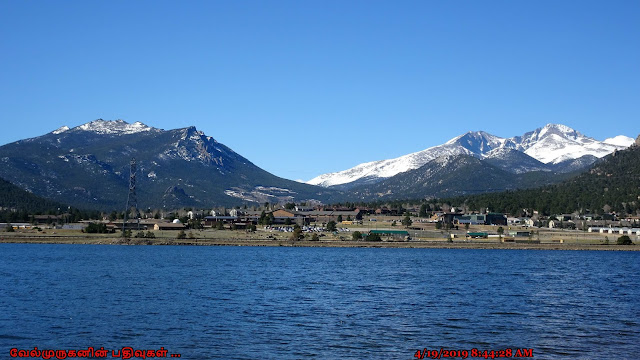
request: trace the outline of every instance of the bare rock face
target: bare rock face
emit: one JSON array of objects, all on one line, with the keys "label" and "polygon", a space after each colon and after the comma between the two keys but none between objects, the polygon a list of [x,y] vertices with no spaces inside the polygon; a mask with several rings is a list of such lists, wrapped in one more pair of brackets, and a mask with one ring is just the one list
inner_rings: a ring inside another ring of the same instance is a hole
[{"label": "bare rock face", "polygon": [[640,135],[636,138],[635,143],[636,146],[640,146]]}]

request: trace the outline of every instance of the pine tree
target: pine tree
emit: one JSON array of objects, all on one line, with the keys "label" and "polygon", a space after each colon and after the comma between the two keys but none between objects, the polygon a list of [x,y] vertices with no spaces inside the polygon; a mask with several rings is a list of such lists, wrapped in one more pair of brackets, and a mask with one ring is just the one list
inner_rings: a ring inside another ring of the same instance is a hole
[{"label": "pine tree", "polygon": [[407,213],[406,211],[405,216],[402,221],[402,225],[406,227],[404,228],[407,228],[412,225],[412,221],[408,212]]}]

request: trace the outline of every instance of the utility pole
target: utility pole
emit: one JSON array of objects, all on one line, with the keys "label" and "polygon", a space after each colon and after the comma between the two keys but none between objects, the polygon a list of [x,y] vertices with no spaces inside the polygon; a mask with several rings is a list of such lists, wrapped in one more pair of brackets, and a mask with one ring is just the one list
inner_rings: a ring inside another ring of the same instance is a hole
[{"label": "utility pole", "polygon": [[136,173],[137,169],[136,162],[135,158],[132,158],[130,162],[129,188],[123,222],[123,238],[124,236],[128,219],[128,215],[132,208],[134,209],[134,214],[137,219],[138,223],[137,227],[139,231],[139,218],[137,217],[138,209],[137,203],[136,184]]}]

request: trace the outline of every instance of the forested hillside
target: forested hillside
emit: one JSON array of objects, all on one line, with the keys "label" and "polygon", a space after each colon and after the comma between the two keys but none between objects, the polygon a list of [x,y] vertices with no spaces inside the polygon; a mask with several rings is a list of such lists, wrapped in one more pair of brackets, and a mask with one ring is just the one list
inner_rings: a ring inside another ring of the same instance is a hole
[{"label": "forested hillside", "polygon": [[59,208],[67,209],[66,205],[37,196],[22,189],[5,180],[0,178],[0,208],[5,209],[15,209],[19,211],[38,212],[45,212],[49,210],[55,210]]},{"label": "forested hillside", "polygon": [[24,221],[28,220],[28,215],[33,214],[39,214],[54,213],[60,210],[63,211],[68,211],[68,206],[63,204],[39,197],[20,188],[0,178],[0,222],[15,221]]},{"label": "forested hillside", "polygon": [[541,188],[466,196],[441,200],[455,206],[465,205],[471,210],[490,209],[491,211],[506,212],[516,215],[524,209],[536,210],[545,215],[576,212],[587,213],[600,213],[613,211],[619,214],[638,214],[640,210],[640,146],[633,146],[625,150],[617,151],[598,162],[588,171],[561,184],[546,186]]}]

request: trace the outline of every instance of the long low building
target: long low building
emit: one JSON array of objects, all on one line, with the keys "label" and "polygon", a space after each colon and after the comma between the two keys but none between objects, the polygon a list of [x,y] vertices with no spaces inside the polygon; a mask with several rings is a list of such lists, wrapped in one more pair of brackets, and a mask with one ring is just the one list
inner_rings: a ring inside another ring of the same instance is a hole
[{"label": "long low building", "polygon": [[183,230],[185,229],[185,225],[181,223],[156,223],[154,226],[154,230]]},{"label": "long low building", "polygon": [[243,211],[237,210],[230,216],[207,216],[204,218],[205,226],[211,226],[216,223],[220,222],[225,224],[234,223],[250,223],[257,224],[260,217],[263,213],[266,215],[273,214],[273,224],[284,224],[289,223],[303,225],[308,225],[313,222],[320,223],[327,223],[332,220],[336,222],[349,220],[354,221],[362,219],[362,212],[358,209],[351,211],[299,211],[282,209],[271,211],[263,211],[247,210]]},{"label": "long low building", "polygon": [[632,235],[639,235],[640,237],[640,228],[629,228],[607,227],[589,227],[587,231],[592,233],[596,232],[598,233],[609,234]]},{"label": "long low building", "polygon": [[505,214],[499,213],[473,214],[451,213],[443,213],[439,215],[438,220],[444,224],[459,224],[482,225],[507,225],[507,218]]}]

